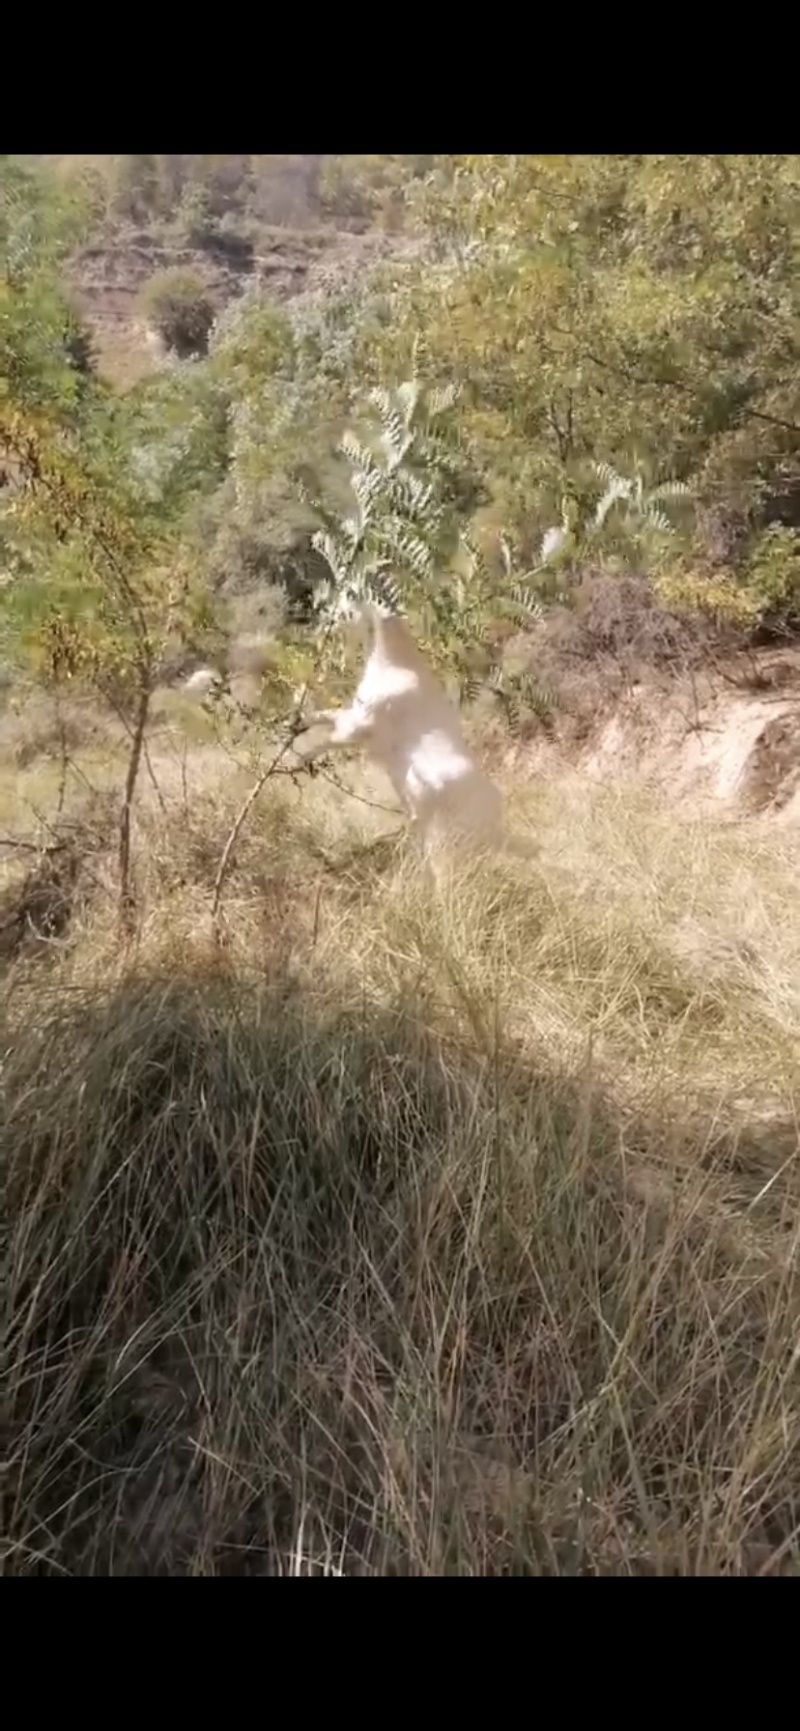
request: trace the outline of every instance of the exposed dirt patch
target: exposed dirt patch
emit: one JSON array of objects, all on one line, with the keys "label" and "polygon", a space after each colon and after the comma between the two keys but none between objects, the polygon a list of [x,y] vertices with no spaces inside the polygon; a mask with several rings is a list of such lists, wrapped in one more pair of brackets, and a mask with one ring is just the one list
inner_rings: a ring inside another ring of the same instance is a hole
[{"label": "exposed dirt patch", "polygon": [[751,814],[786,823],[800,823],[800,646],[745,653],[680,673],[657,669],[633,683],[604,677],[602,668],[590,664],[580,676],[576,711],[580,726],[570,712],[571,680],[562,681],[558,697],[566,712],[556,712],[553,739],[541,735],[530,743],[498,753],[506,770],[523,779],[577,769],[595,782],[639,781],[689,812],[708,810],[734,817]]},{"label": "exposed dirt patch", "polygon": [[677,800],[760,812],[791,813],[800,789],[800,650],[792,649],[769,653],[725,668],[711,668],[694,677],[676,679],[669,690],[643,681],[621,700],[582,755],[582,765],[594,779],[609,779],[636,774]]},{"label": "exposed dirt patch", "polygon": [[773,717],[764,727],[751,753],[744,772],[742,788],[743,797],[754,810],[763,810],[770,807],[780,810],[790,806],[800,790],[800,705],[792,712]]}]

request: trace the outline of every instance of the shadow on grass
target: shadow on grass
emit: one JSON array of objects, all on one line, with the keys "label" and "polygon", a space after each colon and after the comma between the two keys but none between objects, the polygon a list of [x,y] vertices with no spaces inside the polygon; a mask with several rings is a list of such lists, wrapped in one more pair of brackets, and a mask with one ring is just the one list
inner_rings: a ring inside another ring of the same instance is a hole
[{"label": "shadow on grass", "polygon": [[411,1001],[380,1012],[264,982],[251,988],[212,973],[191,980],[131,978],[101,998],[72,993],[4,1036],[4,1159],[11,1210],[7,1571],[20,1574],[354,1573],[407,1574],[798,1572],[800,1402],[788,1368],[799,1315],[796,1275],[775,1249],[715,1210],[706,1134],[702,1161],[673,1161],[678,1131],[627,1122],[586,1076],[535,1075],[517,1052],[480,1053],[456,1030],[423,1026]]}]

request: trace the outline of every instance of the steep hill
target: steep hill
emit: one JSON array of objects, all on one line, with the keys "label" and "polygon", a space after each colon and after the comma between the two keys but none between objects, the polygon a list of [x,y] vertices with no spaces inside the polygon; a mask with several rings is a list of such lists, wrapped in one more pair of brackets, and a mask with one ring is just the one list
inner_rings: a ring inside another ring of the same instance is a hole
[{"label": "steep hill", "polygon": [[327,226],[296,230],[275,227],[262,229],[255,244],[228,237],[217,244],[192,245],[145,228],[121,225],[96,238],[75,255],[68,271],[76,305],[92,333],[99,372],[122,389],[151,371],[160,357],[159,345],[148,330],[139,301],[143,290],[156,273],[178,268],[193,271],[204,281],[219,311],[241,292],[256,285],[275,300],[283,301],[357,274],[367,261],[394,250],[398,243],[379,232],[356,233]]}]

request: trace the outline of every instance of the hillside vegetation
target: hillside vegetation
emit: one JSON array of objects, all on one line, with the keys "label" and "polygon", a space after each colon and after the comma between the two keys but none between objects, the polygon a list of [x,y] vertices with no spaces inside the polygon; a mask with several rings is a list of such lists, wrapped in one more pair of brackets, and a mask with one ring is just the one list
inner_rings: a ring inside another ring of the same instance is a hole
[{"label": "hillside vegetation", "polygon": [[[6,1568],[11,1574],[800,1574],[800,996],[798,623],[800,619],[799,157],[8,157],[0,158],[0,944],[4,1177],[10,1204]],[[464,873],[434,897],[384,783],[362,763],[324,758],[313,773],[291,741],[297,705],[350,689],[354,663],[333,621],[345,595],[376,590],[406,611],[504,792],[531,857]],[[97,364],[111,325],[91,277],[121,296],[114,330],[149,334],[147,367]],[[715,815],[691,802],[675,765],[687,746],[733,795]],[[201,664],[219,675],[202,706],[179,688]],[[628,772],[602,785],[615,753]]]},{"label": "hillside vegetation", "polygon": [[210,306],[218,311],[248,284],[282,301],[343,271],[349,277],[363,269],[363,261],[391,248],[391,237],[402,231],[405,210],[401,191],[407,179],[430,166],[430,157],[214,156],[104,156],[44,157],[62,189],[81,198],[87,213],[83,242],[69,262],[69,276],[77,304],[93,333],[98,370],[115,386],[125,388],[152,374],[158,361],[144,306],[150,279],[168,271],[192,272]]}]

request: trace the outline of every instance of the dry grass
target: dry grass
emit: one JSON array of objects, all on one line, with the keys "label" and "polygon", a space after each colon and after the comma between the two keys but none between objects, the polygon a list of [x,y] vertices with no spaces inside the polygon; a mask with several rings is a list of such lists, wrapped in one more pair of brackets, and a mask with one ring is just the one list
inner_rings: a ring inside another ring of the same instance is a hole
[{"label": "dry grass", "polygon": [[58,943],[19,958],[7,972],[3,1145],[12,1210],[8,1400],[11,1428],[6,1567],[11,1573],[680,1574],[800,1572],[800,1283],[798,1279],[800,956],[796,845],[765,830],[686,825],[639,797],[562,781],[516,797],[519,821],[538,836],[539,860],[473,877],[459,897],[435,901],[391,835],[392,820],[317,780],[302,793],[277,785],[239,845],[227,903],[227,945],[215,950],[207,932],[211,882],[240,786],[211,748],[193,748],[187,770],[160,765],[166,812],[147,794],[137,852],[144,921],[137,956],[118,958],[110,897],[98,887]]}]

